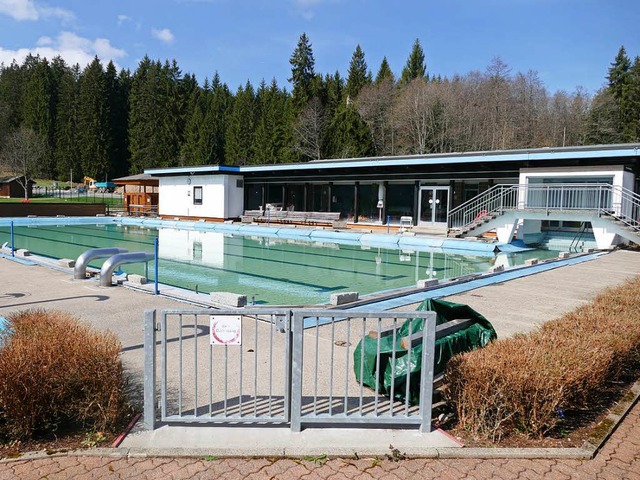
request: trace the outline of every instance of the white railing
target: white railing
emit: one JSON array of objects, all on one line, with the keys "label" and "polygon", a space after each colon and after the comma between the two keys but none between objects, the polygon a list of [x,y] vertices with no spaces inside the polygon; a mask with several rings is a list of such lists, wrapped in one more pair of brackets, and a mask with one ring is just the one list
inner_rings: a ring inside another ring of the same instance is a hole
[{"label": "white railing", "polygon": [[640,195],[622,187],[598,183],[590,184],[586,183],[568,184],[545,184],[497,185],[450,211],[447,218],[448,228],[458,230],[464,229],[511,210],[543,211],[547,213],[554,211],[592,212],[598,215],[608,215],[634,228],[640,227]]}]

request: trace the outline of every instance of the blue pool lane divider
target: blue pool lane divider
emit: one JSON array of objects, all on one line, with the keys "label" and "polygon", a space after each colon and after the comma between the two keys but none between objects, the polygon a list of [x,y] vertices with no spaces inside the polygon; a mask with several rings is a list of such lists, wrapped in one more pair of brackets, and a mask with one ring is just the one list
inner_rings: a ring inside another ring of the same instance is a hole
[{"label": "blue pool lane divider", "polygon": [[[151,218],[113,217],[69,217],[63,218],[38,217],[26,218],[0,219],[0,226],[15,226],[104,224],[127,225],[151,228],[179,228],[237,234],[250,236],[277,237],[287,239],[329,242],[341,244],[396,249],[431,251],[431,250],[458,251],[462,254],[488,256],[500,251],[511,252],[522,251],[529,248],[524,245],[496,243],[439,237],[428,237],[388,234],[366,233],[352,230],[346,232],[311,228],[273,227],[254,225],[242,225],[237,223],[183,222]],[[12,235],[12,250],[14,248]]]}]

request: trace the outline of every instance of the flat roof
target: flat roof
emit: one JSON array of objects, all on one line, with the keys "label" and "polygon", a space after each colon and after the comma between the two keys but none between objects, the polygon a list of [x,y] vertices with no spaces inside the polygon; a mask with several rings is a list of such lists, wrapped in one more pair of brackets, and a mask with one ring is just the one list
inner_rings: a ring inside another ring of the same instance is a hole
[{"label": "flat roof", "polygon": [[352,168],[393,167],[403,167],[425,165],[439,165],[488,162],[503,162],[565,160],[604,158],[613,158],[636,157],[640,155],[640,144],[626,144],[568,147],[550,147],[530,149],[446,153],[400,156],[370,157],[343,159],[333,159],[319,160],[301,163],[237,166],[211,165],[162,168],[145,170],[145,174],[162,176],[192,174],[233,174],[314,170],[324,170]]}]

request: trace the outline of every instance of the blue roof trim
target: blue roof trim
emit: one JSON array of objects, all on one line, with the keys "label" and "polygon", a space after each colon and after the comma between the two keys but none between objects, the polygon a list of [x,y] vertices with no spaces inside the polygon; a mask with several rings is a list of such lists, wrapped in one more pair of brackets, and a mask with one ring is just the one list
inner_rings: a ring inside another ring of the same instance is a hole
[{"label": "blue roof trim", "polygon": [[436,165],[490,162],[506,162],[585,159],[600,158],[619,158],[640,156],[640,144],[630,144],[625,146],[575,147],[569,147],[550,149],[546,148],[529,150],[495,151],[468,153],[435,154],[389,157],[327,160],[315,161],[305,163],[244,166],[221,166],[215,165],[184,167],[177,167],[145,170],[145,174],[158,175],[178,175],[204,173],[249,173],[253,172],[334,169],[345,168],[363,168],[397,166]]}]

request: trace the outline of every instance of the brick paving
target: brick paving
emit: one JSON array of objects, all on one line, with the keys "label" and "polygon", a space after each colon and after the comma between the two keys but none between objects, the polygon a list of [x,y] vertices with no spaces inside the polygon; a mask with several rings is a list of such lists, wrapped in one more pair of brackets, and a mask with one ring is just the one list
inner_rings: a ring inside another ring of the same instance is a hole
[{"label": "brick paving", "polygon": [[448,459],[444,460],[424,459],[411,459],[396,461],[375,458],[318,460],[288,459],[247,459],[231,458],[215,459],[193,458],[141,458],[82,456],[74,455],[0,462],[0,480],[21,479],[136,479],[291,479],[322,480],[326,479],[347,480],[379,478],[393,480],[413,479],[417,478],[450,480],[457,479],[547,479],[551,480],[574,479],[640,480],[640,402],[629,413],[613,435],[593,460],[517,459]]}]

